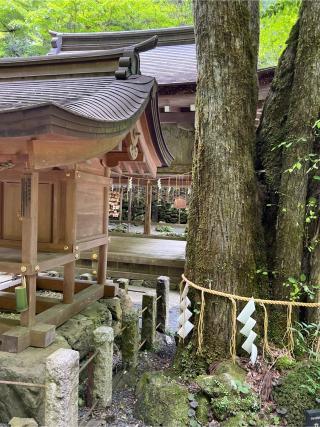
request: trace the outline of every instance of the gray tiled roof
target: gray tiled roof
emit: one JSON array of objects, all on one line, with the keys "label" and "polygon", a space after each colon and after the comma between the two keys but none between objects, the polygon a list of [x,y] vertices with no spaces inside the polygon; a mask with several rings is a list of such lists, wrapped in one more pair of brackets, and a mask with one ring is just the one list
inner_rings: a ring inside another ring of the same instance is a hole
[{"label": "gray tiled roof", "polygon": [[51,104],[77,115],[97,121],[114,122],[120,122],[124,120],[128,120],[140,113],[149,100],[149,96],[154,84],[153,78],[142,76],[135,76],[125,80],[117,80],[113,77],[100,77],[66,78],[50,80],[26,80],[11,82],[0,82],[0,112],[8,112],[12,110],[33,108],[46,104]]},{"label": "gray tiled roof", "polygon": [[149,51],[140,53],[141,69],[142,74],[155,77],[157,81],[160,85],[179,83],[196,83],[197,73],[196,48],[195,44],[186,44],[182,45],[161,46]]}]

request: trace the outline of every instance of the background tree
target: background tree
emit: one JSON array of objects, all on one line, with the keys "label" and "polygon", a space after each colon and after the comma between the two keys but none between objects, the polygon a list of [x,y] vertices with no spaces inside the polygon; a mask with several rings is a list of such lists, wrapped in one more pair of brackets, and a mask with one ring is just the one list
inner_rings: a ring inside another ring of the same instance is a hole
[{"label": "background tree", "polygon": [[[255,277],[257,252],[256,247],[258,229],[256,212],[257,188],[253,160],[255,137],[255,121],[257,101],[257,79],[256,75],[258,46],[259,7],[258,2],[237,0],[232,2],[218,1],[207,2],[196,0],[194,4],[194,16],[197,50],[198,72],[196,103],[196,134],[192,177],[193,183],[189,217],[186,274],[190,280],[208,286],[208,278],[212,281],[214,288],[223,291],[251,296],[255,291]],[[230,304],[227,300],[210,297],[206,299],[204,345],[209,358],[223,358],[229,353],[230,323]],[[193,339],[197,338],[194,332]]]},{"label": "background tree", "polygon": [[[304,0],[301,6],[299,20],[292,29],[286,49],[280,59],[275,78],[265,105],[261,124],[258,131],[259,151],[262,167],[265,171],[265,179],[268,201],[265,211],[265,225],[269,254],[269,266],[272,293],[275,298],[294,298],[300,298],[305,290],[305,296],[312,297],[313,285],[320,284],[319,231],[319,188],[316,184],[318,179],[316,171],[319,163],[319,140],[317,140],[314,125],[319,116],[320,105],[320,22],[318,18],[320,14],[320,2]],[[280,325],[286,322],[284,310],[276,310],[276,321],[272,322],[274,338],[279,341],[284,332]]]},{"label": "background tree", "polygon": [[[48,53],[50,38],[47,32],[52,29],[63,32],[108,31],[166,27],[170,26],[189,25],[193,24],[191,0],[39,0],[0,0],[0,56],[18,56]],[[275,65],[283,49],[290,30],[297,17],[298,7],[298,0],[262,0],[261,35],[259,54],[259,67],[265,67]]]},{"label": "background tree", "polygon": [[0,37],[2,31],[2,43],[0,49],[0,56],[16,56],[48,53],[50,46],[50,38],[47,33],[52,29],[62,32],[79,32],[112,31],[167,27],[192,24],[191,0],[58,0],[0,0]]}]

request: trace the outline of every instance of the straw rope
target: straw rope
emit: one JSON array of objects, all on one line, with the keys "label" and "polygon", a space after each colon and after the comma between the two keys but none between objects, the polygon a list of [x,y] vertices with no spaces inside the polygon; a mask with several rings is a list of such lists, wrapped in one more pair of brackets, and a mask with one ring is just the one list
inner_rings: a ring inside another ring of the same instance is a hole
[{"label": "straw rope", "polygon": [[[237,326],[236,322],[237,318],[237,307],[236,302],[239,301],[248,302],[253,299],[255,303],[260,304],[264,311],[264,323],[263,346],[263,359],[266,353],[272,356],[272,354],[268,340],[268,313],[265,305],[270,305],[287,306],[287,326],[284,338],[287,339],[287,346],[286,346],[289,356],[292,356],[294,348],[294,339],[292,325],[292,307],[299,307],[320,308],[320,302],[312,303],[282,300],[270,300],[258,298],[253,298],[232,294],[201,286],[194,283],[188,279],[182,273],[182,281],[180,285],[180,292],[182,292],[183,286],[184,283],[193,288],[201,292],[201,306],[198,323],[198,345],[197,354],[202,353],[203,341],[204,318],[205,300],[204,295],[205,293],[226,298],[232,303],[232,311],[231,315],[232,319],[232,325],[230,345],[230,353],[233,360],[235,363],[236,355],[236,338]],[[320,345],[320,339],[316,344],[316,348],[319,349]]]},{"label": "straw rope", "polygon": [[236,300],[237,301],[243,301],[247,302],[252,299],[254,299],[255,303],[267,304],[272,305],[279,305],[303,307],[316,308],[320,307],[320,302],[314,303],[299,302],[295,301],[279,300],[270,300],[257,298],[247,297],[231,294],[216,290],[203,287],[192,282],[188,279],[182,274],[183,283],[184,282],[195,289],[218,296]]},{"label": "straw rope", "polygon": [[260,303],[260,304],[264,311],[264,329],[263,348],[263,359],[265,358],[265,354],[267,354],[273,358],[271,350],[269,345],[268,336],[268,313],[264,303]]}]

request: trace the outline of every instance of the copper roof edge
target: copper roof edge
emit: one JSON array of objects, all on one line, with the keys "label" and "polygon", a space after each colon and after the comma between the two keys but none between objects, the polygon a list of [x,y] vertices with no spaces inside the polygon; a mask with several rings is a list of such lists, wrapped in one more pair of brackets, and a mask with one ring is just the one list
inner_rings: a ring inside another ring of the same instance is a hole
[{"label": "copper roof edge", "polygon": [[45,64],[67,62],[78,62],[100,59],[116,58],[121,56],[125,53],[129,51],[136,53],[144,52],[152,49],[156,47],[158,39],[156,35],[148,39],[135,44],[118,48],[107,49],[103,50],[94,50],[90,52],[85,52],[79,51],[70,53],[67,51],[59,53],[52,53],[45,55],[26,57],[0,58],[0,67],[11,66],[19,66],[32,65],[45,63]]}]

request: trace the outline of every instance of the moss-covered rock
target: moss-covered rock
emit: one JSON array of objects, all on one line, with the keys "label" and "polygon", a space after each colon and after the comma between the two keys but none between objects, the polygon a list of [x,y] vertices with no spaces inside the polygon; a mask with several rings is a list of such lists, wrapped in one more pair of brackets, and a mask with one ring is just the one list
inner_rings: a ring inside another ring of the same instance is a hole
[{"label": "moss-covered rock", "polygon": [[258,411],[259,406],[257,398],[247,383],[245,382],[246,374],[243,369],[229,361],[225,361],[218,366],[213,375],[201,375],[197,377],[196,382],[201,389],[211,400],[211,409],[215,419],[222,421],[232,418],[237,417],[234,421],[241,418],[240,413],[245,413],[245,422],[249,421],[246,419]]},{"label": "moss-covered rock", "polygon": [[289,371],[279,384],[273,391],[273,396],[278,408],[286,408],[286,413],[287,425],[291,427],[295,427],[299,425],[303,425],[305,416],[303,411],[310,409],[320,409],[319,396],[320,398],[320,362],[313,361],[299,362],[294,369]]},{"label": "moss-covered rock", "polygon": [[196,400],[198,404],[198,406],[196,409],[196,418],[198,422],[202,425],[207,425],[209,420],[209,412],[210,404],[208,399],[204,395],[200,394],[196,396]]},{"label": "moss-covered rock", "polygon": [[138,383],[136,390],[136,394],[137,400],[135,408],[135,413],[136,417],[142,420],[148,425],[155,426],[176,427],[187,426],[189,421],[188,413],[189,409],[188,396],[188,390],[172,379],[159,372],[148,372],[143,375]]},{"label": "moss-covered rock", "polygon": [[[236,390],[239,385],[242,384],[245,386],[246,372],[242,368],[235,364],[230,361],[224,361],[218,365],[213,375],[201,375],[196,378],[196,382],[201,389],[210,397],[217,396],[221,394],[221,385],[227,391]],[[247,389],[249,387],[246,385]]]}]

